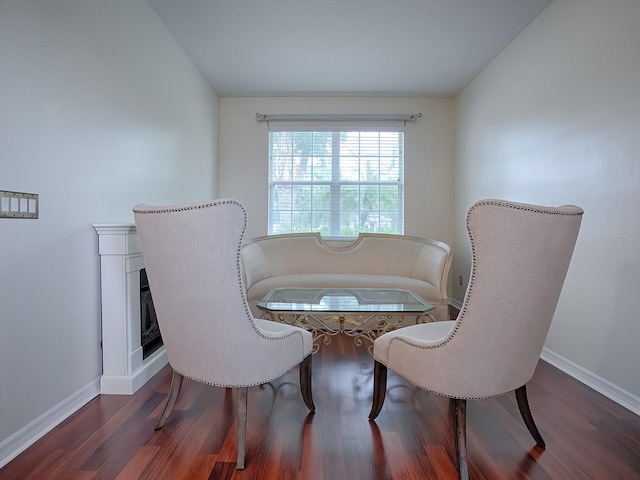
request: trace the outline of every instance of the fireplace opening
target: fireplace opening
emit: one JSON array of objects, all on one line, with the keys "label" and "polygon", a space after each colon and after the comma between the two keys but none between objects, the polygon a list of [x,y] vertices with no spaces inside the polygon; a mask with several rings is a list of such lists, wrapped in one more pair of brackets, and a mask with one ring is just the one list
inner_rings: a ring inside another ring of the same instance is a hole
[{"label": "fireplace opening", "polygon": [[143,352],[143,360],[161,347],[163,343],[159,328],[147,277],[145,268],[140,270],[140,280],[141,332],[141,341]]}]

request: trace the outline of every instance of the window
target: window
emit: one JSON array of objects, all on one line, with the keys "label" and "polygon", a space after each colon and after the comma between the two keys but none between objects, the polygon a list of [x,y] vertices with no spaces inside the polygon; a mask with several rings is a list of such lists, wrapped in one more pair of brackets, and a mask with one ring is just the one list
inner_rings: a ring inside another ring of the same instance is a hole
[{"label": "window", "polygon": [[316,231],[327,237],[354,237],[363,232],[403,234],[404,188],[404,132],[399,129],[342,129],[338,131],[328,131],[308,128],[304,131],[291,129],[269,132],[269,189],[268,210],[269,234],[275,234]]}]

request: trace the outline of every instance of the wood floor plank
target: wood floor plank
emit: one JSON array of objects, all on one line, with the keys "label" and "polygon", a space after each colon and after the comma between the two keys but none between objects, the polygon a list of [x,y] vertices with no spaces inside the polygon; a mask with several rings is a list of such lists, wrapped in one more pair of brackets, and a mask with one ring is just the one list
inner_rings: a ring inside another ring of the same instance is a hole
[{"label": "wood floor plank", "polygon": [[[271,383],[249,389],[246,470],[235,469],[237,440],[234,391],[202,385],[185,379],[181,396],[163,429],[156,432],[153,428],[169,389],[171,373],[167,366],[133,396],[104,395],[95,399],[0,470],[0,480],[67,479],[178,479],[253,480],[257,479],[332,480],[457,479],[451,404],[448,399],[420,390],[389,371],[387,399],[375,423],[367,420],[371,406],[373,362],[365,347],[356,347],[351,338],[337,336],[313,358],[313,392],[317,410],[310,414],[300,395],[297,368]],[[608,478],[640,479],[640,418],[542,361],[527,389],[532,413],[547,444],[546,450],[536,447],[521,418],[514,396],[467,402],[467,433],[470,479],[585,479]]]},{"label": "wood floor plank", "polygon": [[125,480],[135,478],[140,478],[147,467],[153,460],[160,447],[154,446],[155,447],[143,445],[137,449],[131,459],[121,471],[117,474],[116,480]]}]

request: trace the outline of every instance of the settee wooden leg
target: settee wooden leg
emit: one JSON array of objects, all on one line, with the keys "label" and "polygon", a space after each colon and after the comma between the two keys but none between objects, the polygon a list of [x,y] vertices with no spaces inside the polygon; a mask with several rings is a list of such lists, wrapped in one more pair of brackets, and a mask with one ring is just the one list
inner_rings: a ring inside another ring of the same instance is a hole
[{"label": "settee wooden leg", "polygon": [[311,412],[315,412],[315,407],[312,394],[312,355],[308,355],[299,365],[299,370],[301,394],[306,405]]},{"label": "settee wooden leg", "polygon": [[455,445],[458,465],[459,478],[462,480],[468,480],[469,476],[468,471],[467,455],[466,436],[466,399],[453,399],[454,409],[453,418]]},{"label": "settee wooden leg", "polygon": [[535,423],[530,410],[526,390],[526,385],[524,385],[515,390],[517,403],[525,424],[530,433],[538,446],[545,448],[545,442],[540,433]]},{"label": "settee wooden leg", "polygon": [[166,403],[163,411],[157,421],[155,426],[155,430],[161,429],[171,413],[179,395],[182,386],[183,376],[174,370],[172,375],[172,379],[169,393],[167,397]]},{"label": "settee wooden leg", "polygon": [[236,389],[237,391],[237,412],[238,434],[237,461],[237,469],[245,469],[245,453],[247,422],[247,395],[248,387],[240,387]]},{"label": "settee wooden leg", "polygon": [[387,372],[387,367],[383,364],[377,361],[374,361],[374,382],[373,389],[372,408],[369,416],[369,420],[373,420],[378,416],[383,406],[386,394]]}]

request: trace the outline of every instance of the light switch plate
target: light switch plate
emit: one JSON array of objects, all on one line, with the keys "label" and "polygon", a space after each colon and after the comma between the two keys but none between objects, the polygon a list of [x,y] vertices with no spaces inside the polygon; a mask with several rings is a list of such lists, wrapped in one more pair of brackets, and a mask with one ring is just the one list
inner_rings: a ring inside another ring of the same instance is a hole
[{"label": "light switch plate", "polygon": [[14,218],[37,219],[39,212],[39,195],[37,194],[9,191],[4,191],[0,190],[0,218]]}]

